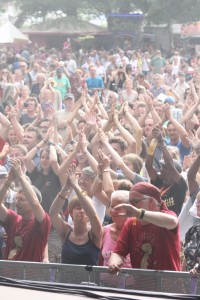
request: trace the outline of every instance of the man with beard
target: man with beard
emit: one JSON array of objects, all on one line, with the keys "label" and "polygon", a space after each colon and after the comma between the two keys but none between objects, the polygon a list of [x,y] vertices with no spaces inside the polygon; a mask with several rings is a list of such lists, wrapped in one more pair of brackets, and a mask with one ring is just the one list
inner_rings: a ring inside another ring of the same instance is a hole
[{"label": "man with beard", "polygon": [[[115,249],[111,255],[109,262],[109,266],[108,271],[113,274],[119,272],[122,264],[126,256],[130,253],[130,259],[132,268],[150,269],[157,270],[167,270],[180,271],[180,237],[178,219],[172,211],[168,210],[164,202],[161,198],[159,189],[149,183],[141,182],[132,187],[129,193],[129,203],[119,204],[113,208],[112,215],[127,218],[127,219],[119,235]],[[142,284],[136,280],[135,284],[140,285]],[[127,191],[120,191],[122,193],[127,193]],[[120,193],[117,190],[113,193]]]}]

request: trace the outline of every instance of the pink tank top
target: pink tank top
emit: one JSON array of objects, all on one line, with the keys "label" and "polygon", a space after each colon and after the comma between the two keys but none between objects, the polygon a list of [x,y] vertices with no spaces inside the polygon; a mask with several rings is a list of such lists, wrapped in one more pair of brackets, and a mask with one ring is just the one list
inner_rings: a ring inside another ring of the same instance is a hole
[{"label": "pink tank top", "polygon": [[[104,234],[102,242],[102,247],[101,252],[104,260],[103,261],[103,266],[108,266],[109,264],[109,259],[112,253],[115,249],[117,242],[113,240],[112,239],[110,235],[110,228],[112,224],[110,224],[104,227]],[[129,254],[128,254],[124,261],[123,265],[120,267],[125,268],[132,268],[130,260],[130,258]]]}]

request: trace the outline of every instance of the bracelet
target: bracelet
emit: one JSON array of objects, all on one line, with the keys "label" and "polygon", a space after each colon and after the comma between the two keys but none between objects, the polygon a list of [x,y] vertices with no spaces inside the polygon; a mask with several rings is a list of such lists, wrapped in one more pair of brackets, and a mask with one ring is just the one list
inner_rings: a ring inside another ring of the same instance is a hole
[{"label": "bracelet", "polygon": [[145,214],[145,210],[144,209],[140,209],[139,213],[137,217],[137,218],[142,219],[143,219]]},{"label": "bracelet", "polygon": [[106,168],[108,169],[103,170],[103,174],[105,172],[110,172],[110,169]]},{"label": "bracelet", "polygon": [[71,145],[76,144],[76,141],[72,140],[69,141],[69,142]]},{"label": "bracelet", "polygon": [[48,144],[46,145],[51,146],[55,146],[55,143],[54,143],[50,141],[46,143]]},{"label": "bracelet", "polygon": [[59,192],[57,195],[60,199],[65,200],[66,200],[66,197],[62,196]]},{"label": "bracelet", "polygon": [[78,195],[79,194],[80,195],[87,196],[87,195],[86,191],[82,190],[78,191],[75,193]]}]

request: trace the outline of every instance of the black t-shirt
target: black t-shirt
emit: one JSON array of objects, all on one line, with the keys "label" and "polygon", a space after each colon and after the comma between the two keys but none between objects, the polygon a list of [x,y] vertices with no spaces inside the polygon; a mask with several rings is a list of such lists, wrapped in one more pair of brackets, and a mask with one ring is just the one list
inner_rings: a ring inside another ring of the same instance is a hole
[{"label": "black t-shirt", "polygon": [[19,123],[22,125],[29,124],[33,122],[37,117],[38,116],[30,117],[25,113],[26,114],[23,114],[21,115]]},{"label": "black t-shirt", "polygon": [[175,183],[169,186],[164,185],[163,180],[161,179],[159,175],[158,175],[155,181],[152,181],[150,182],[161,190],[162,199],[165,201],[166,205],[170,210],[174,211],[177,215],[177,217],[180,213],[186,196],[187,186],[186,182],[183,177],[181,177],[178,183]]},{"label": "black t-shirt", "polygon": [[59,178],[53,171],[54,170],[50,170],[50,172],[48,175],[44,175],[41,169],[39,172],[36,167],[32,173],[27,173],[33,185],[39,189],[42,195],[42,202],[41,204],[44,210],[48,213],[51,205],[54,199],[60,190],[61,186]]}]

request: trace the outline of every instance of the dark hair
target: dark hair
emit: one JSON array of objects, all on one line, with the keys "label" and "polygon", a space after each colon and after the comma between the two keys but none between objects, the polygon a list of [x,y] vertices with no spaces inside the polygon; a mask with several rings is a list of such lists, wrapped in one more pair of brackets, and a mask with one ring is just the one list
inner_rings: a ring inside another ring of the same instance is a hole
[{"label": "dark hair", "polygon": [[143,78],[144,79],[145,78],[144,74],[140,73],[137,75],[137,78]]},{"label": "dark hair", "polygon": [[120,179],[122,180],[118,180],[117,183],[118,185],[117,190],[123,190],[130,191],[133,186],[133,184],[130,180],[124,179]]},{"label": "dark hair", "polygon": [[139,174],[143,166],[143,162],[141,158],[141,157],[134,153],[129,153],[127,154],[122,157],[123,161],[125,160],[129,162],[133,165],[134,172],[138,174]]},{"label": "dark hair", "polygon": [[24,145],[20,144],[16,144],[11,146],[9,151],[13,149],[20,149],[23,153],[24,157],[28,152],[28,151],[26,147]]},{"label": "dark hair", "polygon": [[40,152],[40,159],[42,155],[42,154],[44,151],[48,153],[49,155],[50,153],[50,149],[47,147],[43,148],[42,148]]},{"label": "dark hair", "polygon": [[77,124],[77,126],[82,123],[86,124],[86,121],[84,120],[79,120]]},{"label": "dark hair", "polygon": [[172,122],[170,120],[167,125],[167,129],[169,125],[173,125],[174,126]]},{"label": "dark hair", "polygon": [[124,139],[118,138],[112,138],[110,139],[109,140],[109,144],[110,144],[114,143],[119,144],[121,151],[125,151],[126,150],[128,146],[126,142],[127,141],[122,140]]},{"label": "dark hair", "polygon": [[41,141],[42,139],[42,137],[41,132],[39,128],[34,126],[28,126],[25,130],[28,132],[35,132],[37,137],[37,140]]},{"label": "dark hair", "polygon": [[[38,188],[31,184],[30,184],[36,195],[39,202],[40,204],[42,201],[42,195]],[[21,186],[18,191],[19,193],[23,193],[23,189]]]},{"label": "dark hair", "polygon": [[52,121],[48,118],[43,118],[39,121],[38,126],[42,125],[41,124],[41,123],[46,122],[50,122]]},{"label": "dark hair", "polygon": [[190,88],[187,88],[184,93],[184,99],[185,101],[188,94],[188,91],[190,91]]},{"label": "dark hair", "polygon": [[27,102],[32,101],[35,103],[35,107],[37,107],[38,103],[38,101],[36,97],[29,97],[26,101],[25,103],[29,103]]}]

